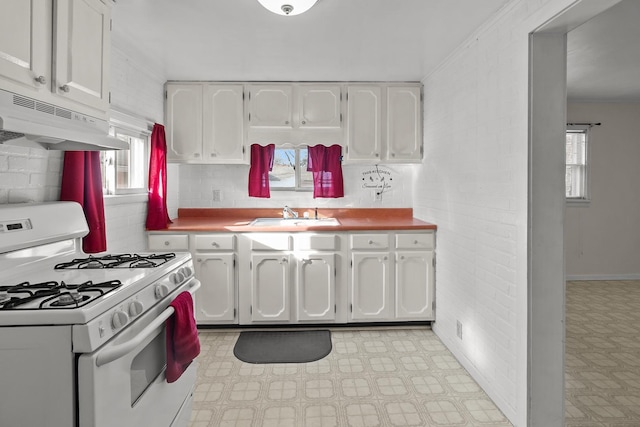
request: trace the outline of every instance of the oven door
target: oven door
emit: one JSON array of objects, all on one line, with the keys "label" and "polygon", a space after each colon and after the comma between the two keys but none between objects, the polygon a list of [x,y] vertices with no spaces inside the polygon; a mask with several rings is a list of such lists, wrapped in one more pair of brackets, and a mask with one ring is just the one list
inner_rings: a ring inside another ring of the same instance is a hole
[{"label": "oven door", "polygon": [[[137,427],[141,426],[174,427],[186,427],[189,423],[193,390],[196,379],[196,360],[191,364],[178,380],[172,383],[167,383],[165,378],[166,358],[165,321],[173,312],[173,308],[166,308],[168,303],[159,304],[128,327],[112,340],[93,353],[81,355],[78,359],[78,389],[79,427]],[[189,291],[193,293],[200,287],[196,279],[192,279]],[[171,295],[176,297],[182,290],[178,290]],[[188,285],[180,287],[183,291]]]}]

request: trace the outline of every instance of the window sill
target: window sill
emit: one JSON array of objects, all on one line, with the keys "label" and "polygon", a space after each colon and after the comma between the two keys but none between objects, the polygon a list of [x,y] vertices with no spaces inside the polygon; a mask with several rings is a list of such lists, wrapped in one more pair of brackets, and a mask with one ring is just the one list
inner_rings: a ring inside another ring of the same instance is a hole
[{"label": "window sill", "polygon": [[127,204],[139,203],[148,202],[148,193],[141,193],[139,194],[113,195],[104,195],[104,205],[109,206]]},{"label": "window sill", "polygon": [[591,200],[589,199],[566,199],[566,205],[569,207],[588,207],[590,204]]}]

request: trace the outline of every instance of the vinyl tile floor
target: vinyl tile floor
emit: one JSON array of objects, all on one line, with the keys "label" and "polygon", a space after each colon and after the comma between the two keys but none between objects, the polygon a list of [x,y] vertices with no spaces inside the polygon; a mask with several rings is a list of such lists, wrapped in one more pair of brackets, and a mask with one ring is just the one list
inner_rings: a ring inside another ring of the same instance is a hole
[{"label": "vinyl tile floor", "polygon": [[202,329],[200,333],[202,351],[198,359],[198,374],[190,427],[330,427],[419,426],[468,426],[501,427],[512,425],[428,327],[410,328],[395,327],[380,329],[354,329],[332,328],[332,353],[319,361],[302,364],[249,364],[236,359],[232,351],[240,331]]},{"label": "vinyl tile floor", "polygon": [[640,281],[575,281],[566,283],[566,329],[565,366],[565,426],[570,427],[640,427]]}]

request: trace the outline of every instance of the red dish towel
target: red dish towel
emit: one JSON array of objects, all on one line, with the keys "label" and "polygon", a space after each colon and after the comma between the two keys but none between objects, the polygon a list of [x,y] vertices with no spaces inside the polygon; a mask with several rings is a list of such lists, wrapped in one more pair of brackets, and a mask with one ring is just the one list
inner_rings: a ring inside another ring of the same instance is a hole
[{"label": "red dish towel", "polygon": [[167,360],[166,379],[168,383],[174,382],[178,379],[191,363],[200,353],[200,344],[195,320],[193,310],[193,300],[190,292],[184,291],[177,296],[169,305],[175,309],[174,314],[166,320],[166,352]]}]

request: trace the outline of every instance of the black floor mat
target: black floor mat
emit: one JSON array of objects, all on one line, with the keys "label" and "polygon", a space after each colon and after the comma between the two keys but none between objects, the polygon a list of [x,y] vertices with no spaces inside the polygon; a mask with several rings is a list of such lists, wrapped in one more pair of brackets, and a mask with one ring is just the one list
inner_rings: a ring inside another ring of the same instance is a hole
[{"label": "black floor mat", "polygon": [[322,359],[330,353],[332,348],[330,330],[305,330],[303,331],[242,331],[234,347],[234,355],[240,360],[247,363],[261,364],[274,363],[305,363]]}]

